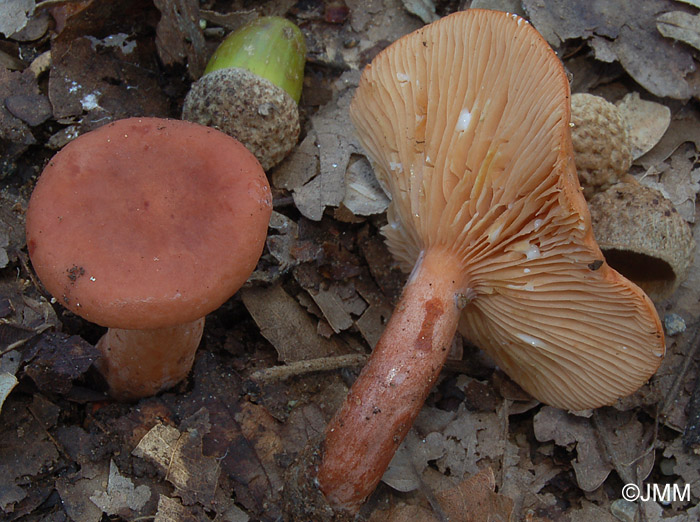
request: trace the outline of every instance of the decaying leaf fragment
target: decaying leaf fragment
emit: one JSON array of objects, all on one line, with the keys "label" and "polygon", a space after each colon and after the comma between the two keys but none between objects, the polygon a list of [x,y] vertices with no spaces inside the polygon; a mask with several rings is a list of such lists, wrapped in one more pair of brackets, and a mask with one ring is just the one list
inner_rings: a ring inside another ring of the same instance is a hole
[{"label": "decaying leaf fragment", "polygon": [[692,15],[688,13],[677,11],[661,14],[657,19],[657,28],[663,36],[684,42],[700,50],[700,14]]},{"label": "decaying leaf fragment", "polygon": [[278,285],[267,288],[260,287],[243,289],[242,294],[243,302],[260,328],[263,336],[276,348],[280,360],[286,362],[316,358],[340,353],[339,347],[334,340],[317,335],[316,328],[311,318],[296,300]]},{"label": "decaying leaf fragment", "polygon": [[633,159],[637,159],[653,148],[659,142],[670,125],[671,119],[671,110],[665,105],[641,98],[639,92],[630,92],[616,104],[627,129],[628,143]]},{"label": "decaying leaf fragment", "polygon": [[134,483],[128,478],[121,475],[114,461],[110,461],[110,466],[109,477],[106,491],[96,491],[89,499],[105,513],[109,515],[114,515],[122,513],[124,509],[137,512],[145,506],[151,495],[150,489],[145,485],[134,486]]},{"label": "decaying leaf fragment", "polygon": [[696,64],[689,49],[675,44],[672,40],[663,37],[656,27],[657,14],[677,9],[679,5],[671,0],[646,0],[642,2],[630,2],[626,0],[609,0],[605,2],[581,2],[577,0],[524,0],[523,5],[533,24],[554,48],[560,47],[564,41],[579,38],[586,40],[594,50],[597,58],[607,62],[618,61],[627,72],[642,86],[656,96],[678,99],[687,99],[698,94],[700,87],[691,74],[696,70]]},{"label": "decaying leaf fragment", "polygon": [[175,487],[175,493],[187,506],[197,502],[206,507],[213,501],[221,469],[220,462],[214,457],[208,457],[202,454],[202,430],[193,427],[182,432],[176,428],[165,424],[157,424],[143,437],[132,453],[136,457],[143,458],[157,465],[171,484]]}]

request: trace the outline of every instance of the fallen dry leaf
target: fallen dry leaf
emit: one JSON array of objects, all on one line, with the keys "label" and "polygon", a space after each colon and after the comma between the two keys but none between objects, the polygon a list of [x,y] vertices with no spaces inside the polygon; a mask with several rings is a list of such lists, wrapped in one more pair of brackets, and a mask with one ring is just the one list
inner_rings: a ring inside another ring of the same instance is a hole
[{"label": "fallen dry leaf", "polygon": [[69,336],[62,333],[45,331],[25,356],[28,362],[25,368],[25,372],[34,382],[40,390],[51,393],[66,394],[71,390],[74,381],[84,374],[100,356],[99,350],[79,336]]},{"label": "fallen dry leaf", "polygon": [[534,422],[535,435],[539,441],[553,440],[558,445],[571,450],[576,449],[577,458],[572,463],[579,486],[583,491],[593,491],[600,487],[613,469],[628,482],[637,482],[645,479],[650,472],[654,462],[654,452],[644,452],[650,443],[642,425],[630,412],[619,412],[610,408],[603,413],[596,413],[602,421],[596,426],[589,418],[576,416],[566,412],[545,406],[535,415]]},{"label": "fallen dry leaf", "polygon": [[21,30],[27,25],[30,16],[33,12],[36,4],[36,0],[9,0],[0,7],[0,33],[8,37]]},{"label": "fallen dry leaf", "polygon": [[641,99],[640,94],[636,92],[626,94],[624,98],[616,103],[628,132],[630,150],[633,159],[637,159],[649,151],[659,142],[670,125],[671,119],[671,112],[668,107],[656,102]]},{"label": "fallen dry leaf", "polygon": [[81,522],[99,522],[102,518],[103,509],[97,505],[89,498],[108,483],[109,475],[109,467],[106,462],[95,463],[89,462],[83,462],[78,473],[62,477],[56,482],[56,488],[68,516]]},{"label": "fallen dry leaf", "polygon": [[172,452],[165,479],[175,487],[174,495],[180,497],[185,505],[200,504],[206,508],[211,508],[221,471],[220,460],[213,456],[204,456],[202,436],[209,431],[201,425],[183,431],[173,445]]},{"label": "fallen dry leaf", "polygon": [[692,15],[689,13],[678,11],[663,13],[657,19],[657,28],[663,36],[684,42],[700,50],[700,14]]},{"label": "fallen dry leaf", "polygon": [[311,118],[311,128],[315,135],[314,141],[305,142],[301,158],[308,158],[312,153],[312,143],[318,144],[318,174],[299,185],[309,174],[314,174],[314,169],[303,170],[307,175],[293,174],[299,171],[294,166],[298,165],[299,159],[294,157],[290,161],[288,169],[294,169],[291,173],[275,178],[280,185],[292,191],[295,204],[301,213],[309,219],[317,221],[322,218],[325,208],[329,206],[336,207],[342,202],[345,195],[345,177],[351,155],[361,151],[355,135],[347,132],[350,127],[348,107],[359,78],[359,71],[351,71],[342,75],[337,82],[339,87],[337,97],[320,109],[318,113]]},{"label": "fallen dry leaf", "polygon": [[181,435],[180,431],[176,428],[167,424],[158,423],[150,429],[139,442],[132,452],[134,456],[148,460],[154,463],[160,468],[163,473],[167,472],[175,450],[176,444]]},{"label": "fallen dry leaf", "polygon": [[449,520],[461,520],[465,522],[498,521],[510,521],[513,508],[513,500],[504,495],[495,492],[495,479],[493,471],[489,466],[461,482],[453,488],[436,493],[436,498]]},{"label": "fallen dry leaf", "polygon": [[110,121],[134,115],[165,117],[168,113],[168,104],[165,93],[153,75],[153,41],[133,40],[133,45],[113,45],[114,41],[107,39],[100,40],[86,36],[73,39],[57,37],[52,46],[52,64],[50,73],[48,93],[54,112],[54,118],[65,120],[71,119],[80,122],[80,132],[91,130]]},{"label": "fallen dry leaf", "polygon": [[316,327],[311,318],[298,302],[279,285],[274,285],[268,288],[262,287],[243,289],[241,293],[244,304],[260,328],[262,335],[274,346],[277,351],[280,361],[285,362],[318,358],[325,356],[342,354],[342,350],[334,340],[326,339],[316,334]]},{"label": "fallen dry leaf", "polygon": [[611,0],[604,2],[582,3],[577,0],[524,0],[523,5],[533,24],[554,48],[558,48],[567,40],[579,38],[589,41],[596,53],[597,58],[608,62],[617,60],[633,79],[654,95],[685,100],[700,93],[700,84],[691,76],[697,67],[690,51],[663,37],[656,29],[656,18],[658,14],[679,7],[670,0],[647,0],[641,3],[629,2],[625,0]]},{"label": "fallen dry leaf", "polygon": [[669,160],[648,169],[643,175],[637,178],[641,184],[649,186],[658,190],[673,203],[680,216],[690,223],[694,222],[696,218],[695,205],[697,195],[700,190],[700,169],[696,165],[697,153],[695,148],[691,143],[681,145],[674,151]]},{"label": "fallen dry leaf", "polygon": [[387,209],[390,201],[377,179],[368,160],[364,156],[352,155],[347,169],[345,179],[345,192],[342,204],[356,216],[368,216],[382,213]]},{"label": "fallen dry leaf", "polygon": [[403,492],[409,492],[419,489],[422,483],[421,475],[431,461],[435,461],[444,455],[445,451],[444,441],[440,434],[433,432],[424,437],[419,437],[413,429],[404,440],[392,459],[389,466],[382,477],[382,481],[396,490]]},{"label": "fallen dry leaf", "polygon": [[588,418],[574,416],[562,410],[545,406],[535,415],[533,424],[536,439],[541,442],[552,440],[558,445],[571,450],[576,449],[577,455],[576,461],[572,461],[579,487],[585,491],[592,491],[598,488],[606,479],[613,467],[601,453],[598,446],[595,430]]},{"label": "fallen dry leaf", "polygon": [[90,500],[104,512],[109,515],[113,515],[129,513],[138,513],[146,504],[151,496],[151,490],[145,485],[134,486],[134,483],[128,478],[121,475],[114,461],[110,461],[110,465],[107,488],[107,491],[95,491]]},{"label": "fallen dry leaf", "polygon": [[187,70],[190,78],[197,79],[202,75],[208,59],[206,43],[200,25],[199,1],[193,0],[154,0],[154,4],[161,11],[161,17],[156,28],[156,44],[160,58],[167,65],[172,65],[178,63],[187,65]]}]

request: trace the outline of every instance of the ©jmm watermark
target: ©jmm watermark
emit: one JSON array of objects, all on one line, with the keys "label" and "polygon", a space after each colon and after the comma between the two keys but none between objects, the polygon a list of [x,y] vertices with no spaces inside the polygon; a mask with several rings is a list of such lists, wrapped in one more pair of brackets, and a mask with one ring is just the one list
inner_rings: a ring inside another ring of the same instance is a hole
[{"label": "\u00a9jmm watermark", "polygon": [[622,487],[622,495],[623,499],[633,502],[640,500],[645,502],[650,500],[658,502],[662,504],[668,504],[672,502],[686,502],[690,501],[690,484],[686,484],[682,486],[678,484],[645,484],[641,487],[632,483],[628,483]]}]

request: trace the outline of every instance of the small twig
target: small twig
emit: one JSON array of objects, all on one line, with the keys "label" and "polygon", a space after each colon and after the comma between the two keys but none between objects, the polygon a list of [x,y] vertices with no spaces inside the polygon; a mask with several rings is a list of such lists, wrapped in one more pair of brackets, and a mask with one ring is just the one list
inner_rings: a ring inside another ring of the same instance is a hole
[{"label": "small twig", "polygon": [[347,367],[355,367],[364,365],[368,359],[368,355],[362,354],[352,354],[297,361],[280,366],[276,366],[256,371],[250,375],[251,380],[269,383],[282,381],[294,376],[303,375],[309,373],[323,371],[329,371]]}]

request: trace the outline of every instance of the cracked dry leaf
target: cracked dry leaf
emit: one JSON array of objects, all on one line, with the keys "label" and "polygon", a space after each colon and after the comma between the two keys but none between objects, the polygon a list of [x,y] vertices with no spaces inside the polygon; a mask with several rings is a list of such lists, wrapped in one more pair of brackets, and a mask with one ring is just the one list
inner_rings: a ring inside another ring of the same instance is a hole
[{"label": "cracked dry leaf", "polygon": [[377,179],[368,160],[364,156],[353,155],[347,169],[345,179],[345,193],[342,204],[356,216],[368,216],[383,213],[388,207],[390,200]]},{"label": "cracked dry leaf", "polygon": [[639,179],[640,183],[658,190],[673,203],[680,216],[690,223],[694,223],[696,217],[695,204],[700,187],[700,168],[696,167],[696,161],[699,156],[694,145],[686,144],[681,146],[670,156],[670,161],[651,168]]},{"label": "cracked dry leaf", "polygon": [[349,328],[353,325],[353,320],[350,314],[346,311],[340,298],[334,288],[327,289],[319,288],[318,291],[309,290],[309,294],[334,332],[338,333]]},{"label": "cracked dry leaf", "polygon": [[681,438],[677,438],[664,448],[663,453],[664,457],[674,459],[674,463],[673,472],[681,477],[683,484],[690,484],[691,494],[696,498],[700,498],[700,455],[694,453],[684,446]]},{"label": "cracked dry leaf", "polygon": [[[601,429],[606,429],[606,433],[601,433],[588,418],[577,416],[545,405],[534,417],[533,425],[536,439],[541,442],[552,440],[558,445],[571,450],[575,448],[577,457],[572,463],[579,487],[585,491],[593,491],[600,487],[614,468],[610,460],[619,464],[618,474],[626,476],[629,481],[643,480],[650,472],[654,462],[654,455],[652,451],[639,460],[640,455],[648,445],[642,424],[630,413],[607,410],[601,414]],[[601,438],[607,440],[609,449],[613,454],[608,457],[602,450]]]},{"label": "cracked dry leaf", "polygon": [[189,510],[189,509],[182,505],[177,499],[171,498],[161,494],[158,501],[157,510],[154,518],[154,522],[196,522],[197,520]]},{"label": "cracked dry leaf", "polygon": [[576,449],[577,457],[572,463],[579,486],[583,491],[594,491],[604,482],[613,468],[599,451],[595,431],[589,419],[572,415],[562,410],[545,406],[535,415],[533,423],[535,436],[540,443],[552,440],[558,445],[571,450]]},{"label": "cracked dry leaf", "polygon": [[700,94],[700,85],[693,76],[696,66],[691,50],[663,37],[656,29],[656,17],[660,14],[680,7],[671,0],[646,0],[642,2],[630,2],[626,0],[609,0],[605,2],[581,2],[577,0],[523,0],[523,5],[533,24],[553,47],[559,48],[565,40],[580,38],[588,41],[595,51],[597,58],[606,61],[617,60],[635,81],[656,96],[684,100]]},{"label": "cracked dry leaf", "polygon": [[420,488],[421,484],[420,476],[428,466],[430,462],[438,459],[444,455],[445,449],[442,438],[439,433],[433,432],[424,437],[419,437],[414,430],[411,430],[395,454],[381,480],[394,489],[401,492],[409,492]]},{"label": "cracked dry leaf", "polygon": [[626,127],[628,134],[628,143],[633,159],[637,159],[649,151],[659,142],[670,125],[671,119],[671,112],[669,108],[662,104],[640,98],[640,94],[636,92],[627,93],[624,98],[616,103]]},{"label": "cracked dry leaf", "polygon": [[73,475],[59,478],[56,482],[56,490],[60,496],[63,507],[67,515],[73,519],[82,522],[100,522],[103,510],[94,503],[89,497],[101,488],[107,483],[109,475],[109,466],[105,460],[95,464],[86,460],[80,464],[80,471]]},{"label": "cracked dry leaf", "polygon": [[467,522],[510,520],[513,512],[513,500],[507,496],[495,492],[496,483],[492,467],[486,467],[452,488],[438,492],[435,496],[441,507],[450,520],[460,520]]},{"label": "cracked dry leaf", "polygon": [[670,38],[684,42],[700,50],[700,13],[693,15],[685,12],[677,11],[665,13],[658,17],[656,25],[657,29],[665,37]]},{"label": "cracked dry leaf", "polygon": [[275,347],[281,362],[289,362],[318,358],[342,353],[336,341],[317,335],[315,323],[301,305],[279,285],[268,287],[257,287],[245,288],[241,290],[242,301],[260,329],[262,335]]},{"label": "cracked dry leaf", "polygon": [[319,156],[319,173],[301,186],[285,187],[292,191],[295,204],[303,216],[315,221],[321,220],[326,207],[338,207],[345,197],[345,177],[351,155],[361,151],[350,122],[348,108],[359,79],[360,71],[350,71],[343,74],[336,84],[338,91],[337,97],[320,109],[318,113],[311,118],[311,127],[315,133]]},{"label": "cracked dry leaf", "polygon": [[151,490],[145,485],[140,485],[135,487],[131,479],[120,474],[119,470],[113,460],[111,460],[107,487],[107,491],[101,491],[95,490],[89,499],[104,512],[109,515],[116,515],[123,514],[125,510],[138,513],[137,512],[144,507],[150,498],[151,494]]},{"label": "cracked dry leaf", "polygon": [[460,479],[470,474],[478,473],[481,467],[497,460],[503,456],[508,442],[503,439],[503,426],[497,414],[493,412],[474,412],[466,410],[462,403],[456,412],[443,412],[433,409],[426,410],[420,414],[414,425],[418,432],[426,434],[425,438],[432,436],[439,440],[430,439],[432,444],[439,444],[443,447],[444,455],[435,462],[438,470],[444,474],[449,472],[450,476]]},{"label": "cracked dry leaf", "polygon": [[142,438],[132,452],[134,456],[148,460],[157,465],[164,472],[168,470],[177,442],[181,435],[180,431],[176,428],[168,425],[159,423],[154,426]]},{"label": "cracked dry leaf", "polygon": [[166,480],[174,486],[176,496],[180,497],[185,505],[191,505],[198,502],[206,508],[210,507],[213,502],[221,470],[220,460],[213,456],[204,456],[203,451],[203,442],[201,430],[193,428],[183,432],[175,442],[172,455],[166,476]]}]

